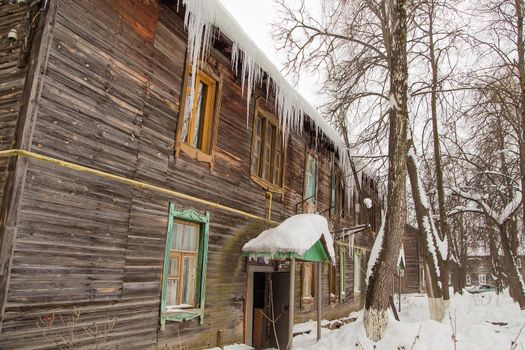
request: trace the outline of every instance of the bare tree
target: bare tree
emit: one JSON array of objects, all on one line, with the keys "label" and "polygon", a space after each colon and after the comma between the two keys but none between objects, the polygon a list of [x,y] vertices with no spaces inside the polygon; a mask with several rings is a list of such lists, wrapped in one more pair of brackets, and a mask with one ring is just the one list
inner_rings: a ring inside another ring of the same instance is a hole
[{"label": "bare tree", "polygon": [[[502,184],[505,190],[495,197],[496,201],[491,205],[477,201],[480,208],[487,206],[495,212],[486,214],[488,219],[497,228],[504,257],[505,270],[509,272],[509,281],[512,295],[521,307],[525,307],[525,300],[521,276],[516,272],[515,261],[518,238],[524,231],[525,197],[520,194],[525,185],[525,76],[524,0],[486,0],[477,6],[476,11],[479,15],[482,26],[472,38],[480,53],[479,66],[473,74],[473,82],[480,112],[493,124],[487,130],[504,130],[510,133],[495,133],[501,137],[494,140],[496,144],[512,143],[514,147],[500,149],[499,157],[502,166],[495,172],[490,163],[486,165],[485,170],[494,172],[490,176],[486,175],[487,181],[499,181],[495,177],[506,180]],[[505,156],[516,155],[517,176],[511,174],[513,170]],[[522,227],[518,227],[518,218],[517,211],[521,208]],[[510,185],[515,181],[519,182],[519,187]],[[515,206],[520,199],[519,208]]]},{"label": "bare tree", "polygon": [[[392,146],[398,143],[392,138],[393,121],[392,114],[397,106],[396,100],[392,100],[396,65],[400,53],[397,48],[394,26],[397,22],[397,4],[389,0],[356,2],[330,0],[323,2],[322,15],[312,15],[302,0],[296,8],[280,0],[283,22],[278,27],[276,34],[289,54],[286,66],[289,72],[299,75],[305,67],[326,72],[324,89],[330,97],[324,108],[344,137],[348,149],[364,150],[369,156],[364,159],[384,165],[388,162],[388,190],[393,190],[391,174],[397,171]],[[424,0],[400,5],[404,10],[410,5],[410,18],[404,17],[403,40],[405,47],[403,54],[404,59],[428,68],[429,84],[424,78],[414,84],[413,96],[425,100],[430,96],[428,109],[431,113],[434,138],[434,155],[436,167],[440,221],[439,231],[435,225],[430,206],[422,203],[423,191],[412,191],[416,204],[421,240],[433,242],[424,246],[429,262],[437,259],[438,263],[427,264],[431,272],[427,269],[433,318],[440,321],[444,313],[444,304],[440,301],[444,293],[448,297],[448,274],[446,270],[447,249],[437,249],[445,245],[450,236],[445,207],[445,198],[440,150],[438,115],[439,96],[444,93],[444,82],[451,74],[440,75],[440,66],[445,61],[450,64],[449,52],[454,49],[454,39],[458,34],[456,29],[445,30],[447,23],[435,30],[435,21],[453,6],[432,0]],[[420,189],[419,169],[414,168],[411,177],[412,187]],[[350,142],[350,131],[357,125],[362,125],[356,142]],[[366,307],[370,307],[368,300],[374,300],[374,287],[371,282]],[[384,156],[384,142],[388,138],[388,157]],[[403,141],[403,148],[395,147],[396,152],[402,149],[408,151],[407,143]],[[391,224],[387,224],[385,230],[390,234]],[[408,54],[406,47],[408,41],[410,47]],[[426,229],[425,222],[432,230]],[[408,106],[408,88],[406,98]],[[393,205],[389,199],[388,206]]]},{"label": "bare tree", "polygon": [[406,162],[408,118],[408,72],[406,47],[407,43],[407,32],[406,5],[405,0],[392,0],[385,4],[384,10],[390,13],[390,30],[388,34],[389,60],[390,85],[389,90],[390,103],[389,114],[389,163],[386,220],[384,228],[384,235],[381,242],[379,240],[374,243],[374,248],[380,247],[381,251],[378,259],[373,266],[366,294],[364,321],[366,331],[369,338],[376,341],[382,338],[387,324],[388,297],[398,254],[403,236],[406,223]]},{"label": "bare tree", "polygon": [[[476,78],[477,88],[473,105],[467,117],[474,121],[473,130],[470,135],[472,145],[463,144],[460,160],[465,176],[459,186],[450,188],[456,195],[468,201],[472,205],[455,210],[475,212],[483,215],[487,226],[497,235],[497,240],[493,237],[487,240],[492,254],[493,265],[496,270],[504,270],[507,275],[512,297],[523,307],[525,306],[524,282],[516,267],[517,248],[519,244],[519,230],[518,222],[521,212],[522,198],[520,140],[520,129],[516,127],[520,119],[519,108],[514,102],[519,94],[515,93],[519,89],[513,89],[517,81],[499,69],[497,74],[490,77],[486,76]],[[504,268],[499,268],[499,254],[496,243],[500,244],[503,255]]]},{"label": "bare tree", "polygon": [[[455,60],[451,57],[457,55],[456,41],[461,37],[462,32],[456,17],[457,13],[456,9],[457,1],[451,0],[427,0],[421,2],[418,14],[415,19],[417,30],[421,35],[414,40],[415,57],[413,65],[428,67],[421,74],[421,78],[415,80],[413,84],[413,95],[415,100],[419,100],[425,104],[422,109],[430,115],[433,145],[433,168],[428,170],[435,173],[435,183],[438,200],[439,225],[437,226],[441,241],[447,242],[451,237],[446,212],[444,184],[444,169],[442,164],[440,132],[440,121],[447,110],[446,106],[452,102],[454,96],[450,91],[450,79],[455,73]],[[443,299],[447,302],[450,298],[448,286],[448,274],[447,270],[449,253],[455,253],[447,248],[446,252],[439,252],[439,265]]]},{"label": "bare tree", "polygon": [[[387,312],[394,271],[406,224],[406,165],[408,110],[407,25],[405,0],[387,0],[359,2],[335,1],[326,1],[323,6],[325,22],[310,15],[302,0],[298,9],[292,9],[281,0],[284,22],[278,31],[278,37],[285,38],[282,46],[292,53],[287,67],[294,72],[299,72],[302,67],[324,65],[328,76],[326,86],[330,91],[334,101],[341,102],[328,105],[329,114],[340,117],[338,126],[346,138],[349,148],[347,112],[356,103],[362,103],[364,97],[376,99],[376,103],[371,103],[372,109],[379,112],[380,117],[377,123],[379,130],[388,131],[388,184],[386,217],[373,249],[379,257],[369,263],[370,276],[366,294],[364,322],[368,337],[376,341],[382,338],[388,321]],[[334,59],[339,53],[345,55],[343,60]],[[372,85],[378,88],[375,92],[369,90]],[[347,94],[340,97],[339,93]]]}]

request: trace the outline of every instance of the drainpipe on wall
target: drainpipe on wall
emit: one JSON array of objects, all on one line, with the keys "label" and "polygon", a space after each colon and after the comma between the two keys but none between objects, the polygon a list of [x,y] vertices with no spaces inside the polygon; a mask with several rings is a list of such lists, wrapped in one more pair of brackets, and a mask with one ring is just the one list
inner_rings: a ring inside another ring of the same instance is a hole
[{"label": "drainpipe on wall", "polygon": [[267,196],[268,194],[269,200],[268,213],[267,220],[270,221],[271,219],[271,213],[272,207],[273,195],[270,191],[266,191]]}]

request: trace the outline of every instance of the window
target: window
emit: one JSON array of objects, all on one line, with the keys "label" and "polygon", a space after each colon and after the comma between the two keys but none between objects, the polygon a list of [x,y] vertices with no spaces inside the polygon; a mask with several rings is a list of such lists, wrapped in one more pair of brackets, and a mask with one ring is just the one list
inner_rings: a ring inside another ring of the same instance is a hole
[{"label": "window", "polygon": [[361,292],[361,252],[359,249],[355,249],[354,254],[354,293],[358,293]]},{"label": "window", "polygon": [[302,263],[301,278],[301,307],[304,308],[310,305],[314,305],[315,300],[314,295],[315,297],[315,278],[314,274],[313,263]]},{"label": "window", "polygon": [[205,284],[209,227],[209,213],[202,215],[193,210],[175,210],[173,203],[169,205],[169,215],[164,264],[162,280],[161,317],[161,329],[164,329],[166,320],[181,322],[199,317],[202,324],[205,301]]},{"label": "window", "polygon": [[521,269],[522,265],[521,263],[521,259],[520,258],[516,258],[516,267],[519,269]]},{"label": "window", "polygon": [[166,303],[168,308],[178,306],[182,308],[195,307],[195,291],[197,262],[198,248],[200,225],[198,224],[180,221],[173,221],[174,231],[169,250],[169,257],[167,279]]},{"label": "window", "polygon": [[486,275],[484,274],[480,274],[479,277],[479,284],[484,284],[488,283],[486,281]]},{"label": "window", "polygon": [[336,303],[337,293],[337,285],[336,272],[336,268],[334,265],[330,264],[329,263],[328,267],[329,297],[329,303],[331,304]]},{"label": "window", "polygon": [[339,249],[339,280],[340,288],[339,293],[340,293],[339,297],[341,303],[344,302],[346,295],[346,250],[345,248],[340,246]]},{"label": "window", "polygon": [[471,285],[471,277],[468,273],[466,276],[466,285]]},{"label": "window", "polygon": [[222,79],[218,76],[199,70],[195,79],[195,84],[193,94],[191,89],[192,79],[192,74],[188,66],[184,83],[186,87],[183,91],[177,131],[176,146],[177,156],[180,150],[191,157],[201,161],[212,162],[212,152],[216,138],[218,126],[218,112],[220,104],[221,84]]},{"label": "window", "polygon": [[271,189],[277,192],[282,192],[284,169],[284,162],[283,141],[282,136],[278,127],[278,121],[276,117],[270,113],[264,110],[257,103],[254,121],[251,154],[251,171],[252,179],[258,183],[266,189]]},{"label": "window", "polygon": [[306,158],[305,172],[304,183],[304,192],[303,199],[310,203],[316,203],[316,192],[317,182],[316,171],[317,163],[316,165],[317,160],[311,154],[307,153]]},{"label": "window", "polygon": [[337,177],[335,173],[335,172],[332,173],[331,182],[331,194],[330,211],[330,215],[333,216],[336,214],[337,210]]}]

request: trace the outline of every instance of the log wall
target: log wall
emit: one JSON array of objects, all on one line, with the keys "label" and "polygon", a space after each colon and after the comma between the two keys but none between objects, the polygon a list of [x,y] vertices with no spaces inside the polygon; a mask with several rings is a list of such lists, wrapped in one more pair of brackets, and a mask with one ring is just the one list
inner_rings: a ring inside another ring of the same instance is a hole
[{"label": "log wall", "polygon": [[[0,336],[1,349],[56,349],[61,336],[73,328],[75,348],[91,348],[103,338],[84,331],[95,324],[101,329],[108,329],[108,337],[103,340],[104,348],[145,349],[170,346],[176,349],[216,346],[219,330],[224,344],[243,341],[246,260],[240,253],[242,245],[268,227],[266,223],[152,192],[123,185],[114,181],[35,160],[29,160],[17,219],[16,241],[11,258],[10,278]],[[249,124],[246,128],[246,100],[242,98],[240,85],[230,68],[228,59],[214,49],[208,61],[223,72],[222,106],[213,170],[207,164],[173,153],[185,60],[186,40],[181,13],[156,1],[108,0],[48,0],[58,6],[54,28],[49,34],[51,43],[30,146],[33,152],[176,191],[265,217],[269,203],[266,191],[250,179],[249,165],[253,117],[256,98],[251,99]],[[211,212],[206,294],[205,322],[201,325],[196,321],[167,323],[165,332],[159,330],[160,295],[169,201],[177,207]],[[296,203],[302,200],[305,151],[315,143],[307,132],[291,135],[286,156],[285,195],[273,197],[272,220],[281,221],[295,213]],[[347,257],[347,298],[343,306],[329,303],[327,266],[323,272],[324,318],[345,316],[360,303],[352,295],[353,262]],[[332,149],[319,142],[316,151],[319,160],[318,211],[329,208]],[[18,89],[24,74],[9,68],[7,74]],[[313,314],[305,311],[296,313],[296,322],[309,320]],[[333,229],[354,225],[347,215]],[[17,115],[5,112],[4,104],[0,104],[3,122]],[[296,295],[300,295],[300,269],[298,265]],[[371,239],[364,234],[358,241],[367,246]],[[0,5],[1,16],[12,5]]]},{"label": "log wall", "polygon": [[[31,46],[25,44],[25,38],[30,36],[31,21],[36,14],[27,7],[5,4],[7,5],[0,5],[0,150],[6,150],[12,148],[15,138],[15,129],[20,111],[22,107],[22,102],[28,67],[26,60]],[[2,201],[7,174],[8,159],[4,158],[0,160],[0,202]],[[15,31],[18,39],[14,40],[8,39],[8,35],[11,31]]]}]

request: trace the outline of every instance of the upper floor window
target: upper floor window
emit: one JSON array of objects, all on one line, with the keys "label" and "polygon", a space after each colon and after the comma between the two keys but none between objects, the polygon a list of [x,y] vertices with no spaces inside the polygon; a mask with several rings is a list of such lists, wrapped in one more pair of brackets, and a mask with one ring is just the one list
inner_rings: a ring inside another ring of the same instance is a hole
[{"label": "upper floor window", "polygon": [[195,78],[195,83],[193,91],[191,87],[192,81],[192,72],[188,66],[185,78],[178,124],[176,146],[177,155],[181,150],[188,155],[193,158],[203,161],[211,162],[212,158],[212,153],[216,139],[218,127],[219,102],[221,91],[221,78],[213,73],[199,70]]},{"label": "upper floor window", "polygon": [[265,188],[282,189],[283,185],[284,164],[283,140],[278,125],[278,120],[274,115],[264,110],[257,104],[254,121],[251,154],[251,170],[252,178]]},{"label": "upper floor window", "polygon": [[310,203],[315,203],[316,201],[317,175],[316,177],[317,171],[317,159],[309,153],[307,153],[306,158],[305,170],[304,181],[304,192],[303,199]]}]

